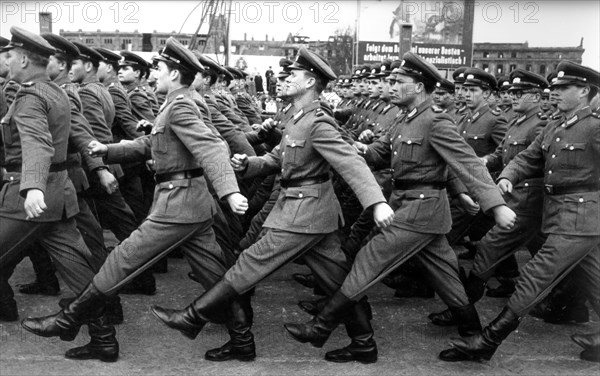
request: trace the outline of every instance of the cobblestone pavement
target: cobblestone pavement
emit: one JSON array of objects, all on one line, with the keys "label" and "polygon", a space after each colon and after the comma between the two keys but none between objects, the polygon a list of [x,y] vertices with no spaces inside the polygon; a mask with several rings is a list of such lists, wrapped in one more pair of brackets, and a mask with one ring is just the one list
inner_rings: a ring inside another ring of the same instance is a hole
[{"label": "cobblestone pavement", "polygon": [[[338,328],[322,350],[298,343],[285,336],[283,322],[297,322],[310,318],[296,306],[297,299],[311,299],[311,292],[291,280],[291,273],[307,270],[297,265],[287,266],[258,286],[254,299],[255,317],[254,332],[256,336],[258,358],[248,363],[235,361],[216,363],[203,360],[204,352],[227,341],[227,332],[222,326],[209,324],[194,342],[158,323],[149,312],[149,305],[156,304],[172,307],[182,307],[203,291],[199,285],[187,278],[189,267],[183,259],[169,259],[169,273],[157,275],[157,294],[151,297],[134,295],[122,296],[126,321],[117,328],[122,354],[118,362],[109,364],[98,361],[74,361],[62,357],[67,349],[87,343],[89,338],[85,330],[73,343],[37,337],[21,329],[17,323],[3,323],[0,327],[0,375],[164,375],[187,374],[216,375],[436,375],[599,375],[599,364],[581,361],[578,357],[580,349],[568,337],[574,332],[592,332],[598,326],[598,319],[594,314],[592,322],[580,325],[550,325],[531,317],[526,318],[517,332],[512,334],[489,362],[445,363],[437,359],[437,354],[446,347],[447,339],[458,334],[455,328],[441,328],[428,323],[427,314],[445,308],[440,299],[393,299],[393,291],[382,285],[374,287],[369,294],[374,314],[373,323],[379,348],[379,362],[370,365],[329,363],[322,359],[326,351],[347,345],[348,340],[343,328]],[[16,293],[21,317],[45,315],[57,311],[57,297],[30,296]],[[485,297],[477,306],[484,324],[492,320],[502,307],[504,300]],[[32,268],[28,260],[20,264],[11,281],[13,286],[33,280]],[[64,289],[59,298],[71,293]]]}]

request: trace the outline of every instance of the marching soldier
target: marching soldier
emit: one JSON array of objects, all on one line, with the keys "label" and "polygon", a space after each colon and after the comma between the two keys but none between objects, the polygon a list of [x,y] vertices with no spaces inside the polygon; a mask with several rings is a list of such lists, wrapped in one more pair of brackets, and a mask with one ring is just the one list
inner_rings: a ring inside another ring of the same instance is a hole
[{"label": "marching soldier", "polygon": [[[7,174],[4,179],[8,182],[2,188],[3,203],[0,208],[0,265],[3,269],[23,248],[36,241],[50,253],[67,285],[76,293],[82,292],[94,275],[91,264],[92,256],[76,227],[74,217],[78,210],[75,190],[66,170],[68,166],[67,161],[68,140],[71,124],[69,98],[66,92],[56,84],[50,81],[46,71],[49,57],[57,51],[42,37],[16,27],[11,27],[12,39],[10,44],[4,48],[8,50],[7,62],[11,77],[22,86],[16,96],[15,101],[2,121],[2,130]],[[108,346],[104,361],[115,361],[118,356],[118,346],[116,342],[114,328],[104,323],[101,318],[106,302],[98,301],[93,315],[95,320],[89,324],[91,332],[93,327],[102,327],[104,344]],[[61,333],[62,340],[72,341],[78,332],[72,330]]]},{"label": "marching soldier", "polygon": [[432,96],[434,104],[444,110],[445,113],[454,114],[456,110],[456,104],[454,99],[455,89],[455,85],[451,82],[445,79],[443,79],[436,83],[436,88]]},{"label": "marching soldier", "polygon": [[142,58],[136,54],[129,51],[120,51],[121,58],[118,62],[118,79],[125,89],[129,98],[131,105],[131,112],[138,122],[142,120],[153,123],[155,119],[155,115],[152,106],[152,102],[147,91],[142,84],[142,79],[147,69],[147,62]]},{"label": "marching soldier", "polygon": [[[459,278],[457,258],[444,235],[450,228],[450,213],[446,190],[449,167],[471,189],[486,210],[492,211],[500,226],[508,228],[514,224],[515,213],[508,209],[484,166],[457,132],[451,117],[432,105],[430,96],[441,77],[433,64],[410,52],[405,54],[402,64],[394,78],[393,95],[398,103],[410,109],[406,115],[398,120],[387,137],[382,137],[370,146],[362,147],[361,151],[367,161],[376,166],[389,166],[393,167],[394,187],[390,202],[395,211],[392,224],[384,228],[359,251],[350,272],[341,286],[312,320],[304,324],[285,324],[286,329],[296,340],[321,346],[341,321],[347,309],[371,287],[411,257],[417,256],[427,270],[436,291],[461,319],[460,335],[469,335],[481,329],[477,312],[469,302]],[[352,354],[358,358],[361,354]]]},{"label": "marching soldier", "polygon": [[[565,60],[557,66],[557,79],[551,83],[558,98],[558,107],[566,116],[550,122],[530,146],[512,160],[499,176],[498,185],[503,192],[511,193],[516,185],[526,179],[544,174],[544,209],[543,230],[549,236],[541,249],[524,267],[513,294],[500,314],[480,333],[468,338],[454,339],[450,342],[454,356],[445,360],[467,360],[490,359],[500,345],[519,325],[522,319],[569,271],[578,266],[588,292],[592,308],[600,314],[600,226],[600,206],[600,166],[597,162],[600,158],[600,116],[589,107],[590,101],[598,92],[600,84],[600,73],[592,69]],[[573,335],[572,339],[585,350],[580,355],[581,359],[600,362],[600,332],[588,335]]]},{"label": "marching soldier", "polygon": [[[157,57],[159,74],[158,90],[168,92],[166,101],[153,128],[152,134],[126,143],[104,145],[94,141],[89,145],[90,153],[103,155],[109,160],[144,160],[152,158],[156,161],[156,200],[149,216],[131,236],[120,243],[111,253],[102,267],[82,294],[57,314],[41,318],[25,319],[22,324],[25,329],[35,334],[46,337],[62,336],[69,332],[74,338],[83,321],[93,317],[94,310],[107,296],[114,295],[126,282],[177,247],[181,247],[196,275],[200,277],[204,287],[208,288],[224,274],[226,256],[216,243],[214,233],[211,228],[214,202],[208,190],[206,178],[210,180],[219,197],[225,199],[236,213],[243,214],[247,205],[245,198],[240,195],[230,166],[226,147],[203,122],[188,86],[192,83],[197,72],[203,68],[191,52],[170,37],[163,52]],[[255,357],[253,336],[250,331],[251,319],[245,306],[240,302],[228,305],[231,309],[223,318],[233,331],[232,340],[233,351],[238,351],[239,359],[250,360]]]},{"label": "marching soldier", "polygon": [[464,72],[470,67],[463,67],[456,68],[452,75],[454,82],[454,88],[455,96],[454,94],[455,101],[455,105],[456,109],[453,115],[456,123],[464,116],[468,113],[468,109],[466,104],[464,95],[463,90],[463,85],[465,81],[466,77]]},{"label": "marching soldier", "polygon": [[513,107],[511,98],[508,91],[512,86],[512,84],[509,76],[502,76],[497,78],[497,91],[499,99],[498,107],[502,112],[504,117],[509,121],[510,121],[515,117],[515,113]]},{"label": "marching soldier", "polygon": [[[152,308],[154,315],[171,328],[181,331],[184,335],[197,334],[208,321],[219,320],[218,313],[227,302],[252,288],[262,280],[284,265],[302,255],[322,286],[329,294],[335,290],[347,272],[349,265],[339,247],[339,240],[336,233],[341,215],[338,202],[335,198],[329,174],[330,166],[336,169],[356,191],[365,207],[376,205],[374,212],[377,224],[383,227],[391,221],[391,209],[385,203],[379,188],[365,164],[358,156],[351,146],[342,140],[334,120],[320,109],[319,95],[329,80],[334,79],[335,75],[328,64],[319,56],[301,47],[284,88],[294,103],[295,112],[290,122],[286,125],[281,145],[262,157],[250,157],[235,155],[231,162],[234,168],[245,176],[281,172],[281,191],[279,198],[264,225],[268,230],[259,241],[241,253],[235,265],[227,272],[222,280],[192,303],[186,310],[174,310],[157,307]],[[377,351],[368,317],[368,303],[354,305],[349,311],[346,326],[352,341],[351,347],[356,350],[356,354],[350,354],[344,351],[327,353],[326,359],[333,361],[360,360],[364,362],[374,362],[377,358]]]}]

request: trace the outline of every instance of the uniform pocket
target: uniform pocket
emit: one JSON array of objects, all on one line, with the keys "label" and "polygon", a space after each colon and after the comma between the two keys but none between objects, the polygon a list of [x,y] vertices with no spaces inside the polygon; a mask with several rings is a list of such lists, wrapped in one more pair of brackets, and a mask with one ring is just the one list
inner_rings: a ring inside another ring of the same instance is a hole
[{"label": "uniform pocket", "polygon": [[319,199],[320,194],[319,189],[300,187],[287,188],[284,195],[285,197],[285,204],[288,210],[287,214],[293,224],[302,224],[306,220],[311,221],[310,217],[313,213],[315,201]]},{"label": "uniform pocket", "polygon": [[407,218],[407,223],[418,225],[427,225],[436,214],[437,210],[438,202],[440,198],[440,192],[444,192],[446,191],[428,190],[421,191],[409,191],[405,192],[405,197],[404,199],[408,209]]},{"label": "uniform pocket", "polygon": [[285,151],[284,160],[294,165],[298,165],[298,163],[301,163],[302,150],[304,149],[306,143],[306,139],[287,139],[285,146],[286,146]]},{"label": "uniform pocket", "polygon": [[155,152],[164,153],[168,153],[168,141],[166,137],[165,132],[166,128],[163,126],[155,126],[152,130],[151,134],[152,136],[151,141],[152,139],[152,150]]},{"label": "uniform pocket", "polygon": [[399,154],[400,152],[400,159],[405,162],[421,162],[421,151],[423,141],[423,137],[406,137],[402,139],[401,138]]},{"label": "uniform pocket", "polygon": [[566,226],[568,230],[579,233],[581,235],[600,235],[600,207],[598,198],[599,192],[587,192],[583,193],[565,195],[561,212],[561,226]]},{"label": "uniform pocket", "polygon": [[561,157],[562,167],[566,168],[570,168],[574,167],[579,166],[583,158],[583,154],[586,148],[586,143],[567,143],[561,147],[561,153],[565,154]]}]

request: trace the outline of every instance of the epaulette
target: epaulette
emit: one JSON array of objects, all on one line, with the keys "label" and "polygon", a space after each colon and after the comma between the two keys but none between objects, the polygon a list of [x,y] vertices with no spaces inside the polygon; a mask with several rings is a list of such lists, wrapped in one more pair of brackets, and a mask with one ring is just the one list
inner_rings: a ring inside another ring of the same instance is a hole
[{"label": "epaulette", "polygon": [[141,90],[137,87],[133,89],[134,92],[138,92]]},{"label": "epaulette", "polygon": [[21,86],[25,87],[29,87],[34,85],[34,82],[30,81],[31,82],[26,82],[21,84]]},{"label": "epaulette", "polygon": [[543,112],[541,111],[537,113],[538,118],[542,120],[547,120],[548,118],[548,116]]},{"label": "epaulette", "polygon": [[432,105],[431,107],[432,111],[436,113],[440,113],[444,112],[444,110],[436,105]]},{"label": "epaulette", "polygon": [[501,115],[501,111],[499,111],[495,109],[491,109],[490,111],[493,115],[497,116]]},{"label": "epaulette", "polygon": [[114,81],[113,83],[110,83],[108,87],[114,87],[115,85]]},{"label": "epaulette", "polygon": [[210,95],[208,94],[204,94],[204,98],[210,98]]},{"label": "epaulette", "polygon": [[600,112],[593,112],[592,111],[591,116],[595,118],[600,119]]},{"label": "epaulette", "polygon": [[323,109],[319,108],[317,110],[316,108],[315,115],[316,117],[320,117],[325,115],[325,111],[324,113]]},{"label": "epaulette", "polygon": [[139,89],[145,92],[147,91],[145,87],[141,86],[142,87],[137,87],[136,90]]},{"label": "epaulette", "polygon": [[180,100],[186,97],[182,94],[179,95],[175,97],[176,100]]}]

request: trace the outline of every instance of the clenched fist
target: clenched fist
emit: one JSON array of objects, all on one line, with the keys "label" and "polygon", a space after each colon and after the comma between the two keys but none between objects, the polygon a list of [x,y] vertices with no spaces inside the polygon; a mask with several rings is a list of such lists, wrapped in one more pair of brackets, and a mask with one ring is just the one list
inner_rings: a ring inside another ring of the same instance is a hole
[{"label": "clenched fist", "polygon": [[248,202],[246,198],[239,193],[233,193],[225,197],[231,209],[235,214],[242,215],[245,213],[248,208]]},{"label": "clenched fist", "polygon": [[88,145],[88,151],[89,155],[96,157],[102,157],[106,156],[108,151],[108,147],[105,145],[95,140],[91,141]]}]

